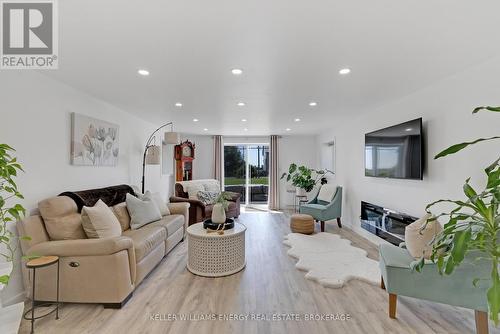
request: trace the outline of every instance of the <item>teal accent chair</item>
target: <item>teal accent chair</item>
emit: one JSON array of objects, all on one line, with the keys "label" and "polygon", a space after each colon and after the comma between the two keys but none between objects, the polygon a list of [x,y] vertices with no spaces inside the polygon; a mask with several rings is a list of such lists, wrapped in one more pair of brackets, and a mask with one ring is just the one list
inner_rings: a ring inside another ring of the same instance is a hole
[{"label": "teal accent chair", "polygon": [[472,282],[474,278],[483,278],[488,279],[490,275],[489,262],[485,260],[476,261],[472,265],[473,254],[468,255],[462,264],[450,275],[439,275],[437,265],[427,260],[421,272],[417,272],[414,268],[418,262],[410,254],[402,243],[399,247],[389,244],[382,244],[379,248],[379,264],[382,276],[381,287],[389,293],[389,317],[395,319],[397,299],[398,295],[416,298],[475,310],[476,334],[488,334],[488,307],[486,295],[489,282],[481,279],[475,288]]},{"label": "teal accent chair", "polygon": [[[324,190],[328,190],[334,193],[331,201],[329,202],[318,199],[318,195],[323,191],[320,189],[314,199],[305,204],[301,204],[298,211],[302,214],[307,214],[312,216],[315,220],[321,222],[321,232],[324,232],[325,221],[336,219],[340,229],[342,226],[341,222],[342,210],[342,187],[325,184],[321,187],[328,187],[328,189],[322,189]],[[335,189],[331,188],[335,186]]]}]

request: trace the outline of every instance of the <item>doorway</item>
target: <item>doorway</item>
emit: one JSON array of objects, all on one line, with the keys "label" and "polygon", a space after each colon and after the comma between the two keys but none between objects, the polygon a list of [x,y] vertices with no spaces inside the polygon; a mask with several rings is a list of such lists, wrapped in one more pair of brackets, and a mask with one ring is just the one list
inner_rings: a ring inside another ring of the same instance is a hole
[{"label": "doorway", "polygon": [[241,194],[241,203],[248,207],[267,210],[268,206],[269,180],[269,144],[228,144],[224,146],[224,189],[227,191],[237,192]]}]

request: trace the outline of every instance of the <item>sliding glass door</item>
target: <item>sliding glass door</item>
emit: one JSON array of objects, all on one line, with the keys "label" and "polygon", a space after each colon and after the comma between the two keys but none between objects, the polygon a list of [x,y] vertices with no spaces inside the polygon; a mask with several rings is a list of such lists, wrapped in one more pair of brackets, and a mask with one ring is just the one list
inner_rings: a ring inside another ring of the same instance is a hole
[{"label": "sliding glass door", "polygon": [[224,146],[224,182],[225,190],[241,193],[241,202],[248,206],[255,206],[261,208],[267,206],[268,200],[269,159],[269,144],[232,144]]}]

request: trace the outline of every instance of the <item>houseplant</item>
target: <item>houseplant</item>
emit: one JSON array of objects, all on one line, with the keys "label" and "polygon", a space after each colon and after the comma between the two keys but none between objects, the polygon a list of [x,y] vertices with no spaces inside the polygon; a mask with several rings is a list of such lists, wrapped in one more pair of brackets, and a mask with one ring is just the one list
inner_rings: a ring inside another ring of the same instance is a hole
[{"label": "houseplant", "polygon": [[6,144],[0,144],[0,256],[7,264],[8,269],[0,273],[0,291],[8,283],[9,279],[17,243],[13,242],[15,235],[9,228],[9,224],[13,223],[21,218],[25,213],[25,208],[20,204],[10,202],[16,199],[23,199],[22,195],[18,190],[17,185],[14,179],[19,171],[23,171],[22,166],[18,163],[16,158],[11,155],[15,150]]},{"label": "houseplant", "polygon": [[226,192],[221,192],[216,199],[213,206],[211,220],[215,223],[222,224],[226,222],[226,215],[225,211],[227,210],[229,206],[229,202],[228,202],[231,198],[231,196]]},{"label": "houseplant", "polygon": [[288,173],[283,173],[281,179],[286,177],[286,181],[289,182],[291,181],[291,184],[296,187],[297,191],[297,195],[304,195],[309,192],[328,174],[333,174],[333,172],[327,169],[321,170],[317,170],[309,168],[305,166],[298,166],[294,163],[289,165]]},{"label": "houseplant", "polygon": [[[490,278],[478,277],[471,282],[475,287],[480,280],[486,280],[488,284],[487,296],[490,318],[497,325],[499,320],[498,316],[500,312],[500,282],[498,268],[500,261],[500,242],[498,238],[500,230],[500,157],[485,169],[487,179],[486,186],[480,192],[473,188],[469,182],[470,178],[466,180],[463,189],[466,199],[462,200],[450,200],[446,199],[433,202],[426,207],[426,211],[430,213],[432,208],[440,204],[450,204],[455,207],[450,211],[437,215],[429,220],[435,220],[441,217],[445,217],[447,221],[442,232],[436,236],[433,242],[433,249],[431,260],[436,262],[440,274],[449,275],[463,262],[467,254],[471,255],[473,263],[478,260],[486,260],[491,263],[491,271]],[[435,160],[458,152],[469,146],[481,142],[499,139],[500,135],[488,138],[483,138],[454,145],[437,154]],[[473,110],[474,114],[480,111],[500,112],[500,107],[479,107]],[[419,272],[425,264],[423,257],[416,268]]]}]

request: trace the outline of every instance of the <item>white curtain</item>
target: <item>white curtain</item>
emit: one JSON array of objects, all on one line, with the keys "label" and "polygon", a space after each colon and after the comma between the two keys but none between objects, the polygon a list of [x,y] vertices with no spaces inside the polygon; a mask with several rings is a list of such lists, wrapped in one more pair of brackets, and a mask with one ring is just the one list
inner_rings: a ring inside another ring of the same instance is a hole
[{"label": "white curtain", "polygon": [[220,183],[222,190],[223,188],[223,179],[224,157],[224,152],[223,137],[220,135],[216,135],[213,137],[214,141],[213,140],[214,148],[214,179],[218,180]]},{"label": "white curtain", "polygon": [[270,162],[269,171],[270,169],[269,178],[269,209],[274,210],[279,210],[280,202],[279,194],[280,190],[279,184],[280,180],[279,173],[279,136],[275,135],[270,135]]}]

